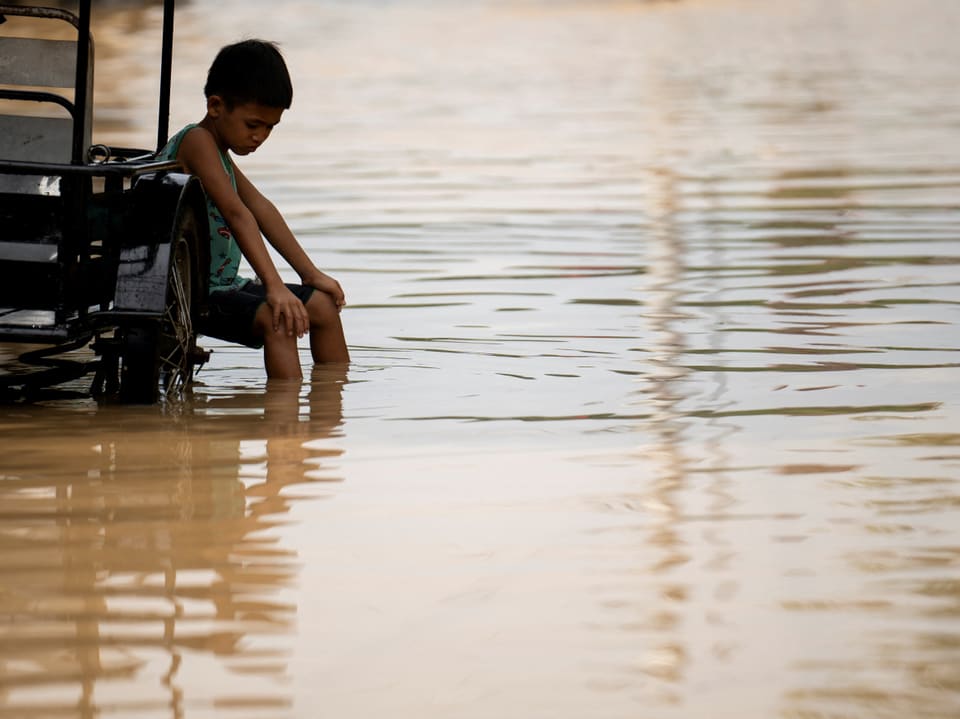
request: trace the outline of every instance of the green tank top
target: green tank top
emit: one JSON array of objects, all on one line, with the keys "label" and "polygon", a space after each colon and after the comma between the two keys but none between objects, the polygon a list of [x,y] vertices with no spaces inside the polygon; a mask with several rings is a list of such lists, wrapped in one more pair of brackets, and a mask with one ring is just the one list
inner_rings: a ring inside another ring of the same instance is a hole
[{"label": "green tank top", "polygon": [[[207,196],[207,206],[210,230],[210,254],[211,258],[209,288],[211,292],[233,289],[241,286],[249,281],[238,276],[242,253],[221,213],[211,199]],[[189,124],[171,138],[156,157],[161,160],[176,160],[183,137],[190,131],[198,124]],[[226,153],[219,151],[221,163],[235,191],[237,187],[232,164]]]}]

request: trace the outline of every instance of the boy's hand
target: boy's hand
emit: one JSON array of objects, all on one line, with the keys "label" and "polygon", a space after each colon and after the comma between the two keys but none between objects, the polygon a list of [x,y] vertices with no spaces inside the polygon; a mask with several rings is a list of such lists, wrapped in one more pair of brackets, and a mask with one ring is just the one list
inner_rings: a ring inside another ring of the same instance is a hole
[{"label": "boy's hand", "polygon": [[304,336],[309,331],[309,319],[307,311],[302,302],[284,284],[266,289],[266,300],[272,312],[273,330],[277,332],[283,330],[289,335],[295,335],[299,338]]},{"label": "boy's hand", "polygon": [[314,274],[302,278],[304,284],[313,287],[318,290],[327,293],[333,298],[338,310],[342,309],[345,305],[345,294],[338,281],[319,270]]}]

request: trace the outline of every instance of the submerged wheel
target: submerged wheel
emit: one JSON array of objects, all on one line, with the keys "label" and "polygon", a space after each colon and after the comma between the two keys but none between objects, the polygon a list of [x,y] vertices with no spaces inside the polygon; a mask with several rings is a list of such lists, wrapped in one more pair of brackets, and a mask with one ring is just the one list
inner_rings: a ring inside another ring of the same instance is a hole
[{"label": "submerged wheel", "polygon": [[169,250],[170,254],[165,307],[162,315],[152,323],[126,328],[122,342],[119,396],[123,403],[155,403],[162,397],[178,397],[190,386],[198,356],[193,318],[194,294],[197,284],[193,259],[202,237],[200,233],[201,226],[193,208],[184,203],[179,211]]}]

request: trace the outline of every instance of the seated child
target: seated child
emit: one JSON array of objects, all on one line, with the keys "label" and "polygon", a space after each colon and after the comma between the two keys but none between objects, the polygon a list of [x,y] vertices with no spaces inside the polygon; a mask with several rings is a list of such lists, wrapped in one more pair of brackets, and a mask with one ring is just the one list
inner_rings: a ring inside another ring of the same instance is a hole
[{"label": "seated child", "polygon": [[[315,363],[345,363],[350,360],[339,315],[346,299],[338,282],[318,269],[300,245],[276,207],[258,191],[234,163],[227,151],[243,156],[255,151],[268,137],[292,102],[292,86],[285,62],[274,44],[258,40],[248,40],[221,48],[209,71],[205,87],[206,115],[199,123],[189,125],[171,138],[158,157],[178,160],[188,172],[199,178],[206,193],[211,232],[209,318],[200,330],[203,334],[262,349],[268,378],[302,379],[297,340],[309,331],[312,357]],[[284,284],[262,238],[268,241],[299,275],[302,284]],[[258,278],[250,280],[238,276],[241,255],[246,258]]]}]

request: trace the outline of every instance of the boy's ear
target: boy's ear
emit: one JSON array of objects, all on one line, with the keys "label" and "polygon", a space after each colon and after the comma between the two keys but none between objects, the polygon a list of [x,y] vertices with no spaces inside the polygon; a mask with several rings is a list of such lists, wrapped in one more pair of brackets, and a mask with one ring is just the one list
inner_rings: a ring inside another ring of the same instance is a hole
[{"label": "boy's ear", "polygon": [[218,95],[212,95],[207,98],[207,113],[212,117],[218,117],[223,113],[226,108],[226,104],[223,98]]}]

